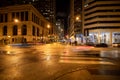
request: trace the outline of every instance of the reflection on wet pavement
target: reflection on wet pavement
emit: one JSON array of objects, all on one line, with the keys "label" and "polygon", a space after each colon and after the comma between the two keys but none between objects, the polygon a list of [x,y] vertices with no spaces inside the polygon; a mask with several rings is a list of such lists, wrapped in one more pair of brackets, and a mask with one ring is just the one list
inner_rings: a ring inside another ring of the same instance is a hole
[{"label": "reflection on wet pavement", "polygon": [[[109,59],[106,57],[110,57],[119,58],[119,53],[120,51],[114,50],[103,50],[99,51],[95,50],[96,51],[90,50],[94,48],[93,47],[75,46],[69,46],[57,44],[47,44],[49,45],[37,46],[36,46],[28,48],[19,48],[9,47],[5,49],[1,49],[0,52],[0,80],[99,80],[95,77],[97,76],[101,76],[102,77],[108,75],[113,77],[114,76],[120,77],[120,69],[118,66],[120,65],[116,64],[113,60],[113,62]],[[94,79],[91,78],[95,75]],[[111,78],[109,76],[109,79],[105,79],[108,80]],[[104,78],[100,80],[105,80]],[[114,78],[113,80],[118,80]],[[14,54],[14,56],[12,55],[10,54]],[[54,79],[52,78],[55,77]]]},{"label": "reflection on wet pavement", "polygon": [[106,50],[100,52],[100,54],[101,58],[102,57],[115,58],[120,58],[120,51],[118,50],[113,50],[105,51]]},{"label": "reflection on wet pavement", "polygon": [[114,70],[102,69],[88,69],[88,70],[91,74],[98,75],[113,75],[120,76],[120,69],[118,70]]}]

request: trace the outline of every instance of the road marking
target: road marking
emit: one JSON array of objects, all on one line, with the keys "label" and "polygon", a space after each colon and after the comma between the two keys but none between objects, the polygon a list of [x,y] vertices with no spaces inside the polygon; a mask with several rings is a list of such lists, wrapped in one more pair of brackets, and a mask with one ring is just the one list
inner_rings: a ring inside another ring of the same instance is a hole
[{"label": "road marking", "polygon": [[77,59],[75,60],[81,59],[94,60],[105,60],[103,58],[91,57],[84,57],[74,56],[76,57],[68,56],[70,57],[66,56],[68,57],[64,56],[59,58],[62,59]]},{"label": "road marking", "polygon": [[84,64],[97,64],[110,65],[116,65],[114,63],[107,61],[106,61],[102,58],[88,57],[71,57],[64,56],[60,57],[60,58],[59,62],[62,63],[71,63]]}]

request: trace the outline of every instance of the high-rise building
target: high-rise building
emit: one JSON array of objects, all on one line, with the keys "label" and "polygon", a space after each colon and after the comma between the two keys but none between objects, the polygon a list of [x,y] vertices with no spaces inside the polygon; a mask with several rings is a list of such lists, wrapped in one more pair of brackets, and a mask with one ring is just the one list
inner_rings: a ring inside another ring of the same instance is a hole
[{"label": "high-rise building", "polygon": [[70,11],[69,22],[69,26],[68,30],[69,36],[71,39],[76,40],[80,42],[82,34],[82,23],[81,19],[82,11],[82,0],[71,0],[70,3]]},{"label": "high-rise building", "polygon": [[55,24],[56,12],[56,8],[55,4],[56,6],[55,2],[56,4],[55,0],[37,0],[39,1],[34,1],[34,4],[33,4],[38,10],[39,11],[40,11],[45,18],[51,22]]},{"label": "high-rise building", "polygon": [[56,24],[58,36],[60,40],[64,39],[64,29],[65,31],[64,26],[64,19],[57,19]]},{"label": "high-rise building", "polygon": [[55,27],[56,22],[55,24],[56,20],[56,0],[32,0],[31,4],[32,4],[37,8],[35,9],[39,9],[38,10],[46,19],[52,23],[50,30],[51,28],[51,34],[56,34]]},{"label": "high-rise building", "polygon": [[84,5],[84,32],[85,36],[88,36],[88,42],[99,43],[106,43],[110,45],[113,43],[120,43],[120,0],[85,0]]}]

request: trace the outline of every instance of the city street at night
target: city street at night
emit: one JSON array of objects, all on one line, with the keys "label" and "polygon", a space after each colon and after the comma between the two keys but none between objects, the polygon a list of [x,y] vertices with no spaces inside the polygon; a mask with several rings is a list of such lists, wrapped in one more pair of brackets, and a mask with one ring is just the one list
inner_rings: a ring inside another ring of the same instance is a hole
[{"label": "city street at night", "polygon": [[120,80],[120,0],[0,0],[0,80]]},{"label": "city street at night", "polygon": [[119,80],[120,78],[120,52],[119,48],[115,48],[111,47],[107,48],[97,48],[90,46],[77,46],[65,44],[57,43],[53,43],[49,44],[41,44],[29,46],[11,46],[13,45],[1,46],[0,49],[0,80]]}]

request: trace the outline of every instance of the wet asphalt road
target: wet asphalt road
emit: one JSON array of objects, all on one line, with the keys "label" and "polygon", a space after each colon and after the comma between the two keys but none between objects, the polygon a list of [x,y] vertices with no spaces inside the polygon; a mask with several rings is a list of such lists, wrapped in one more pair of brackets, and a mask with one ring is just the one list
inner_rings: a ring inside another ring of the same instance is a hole
[{"label": "wet asphalt road", "polygon": [[119,55],[119,49],[98,48],[97,48],[85,46],[76,46],[64,45],[57,43],[53,43],[55,44],[49,44],[30,46],[8,46],[0,47],[0,80],[119,80],[120,78],[120,67],[119,60],[120,62]]}]

